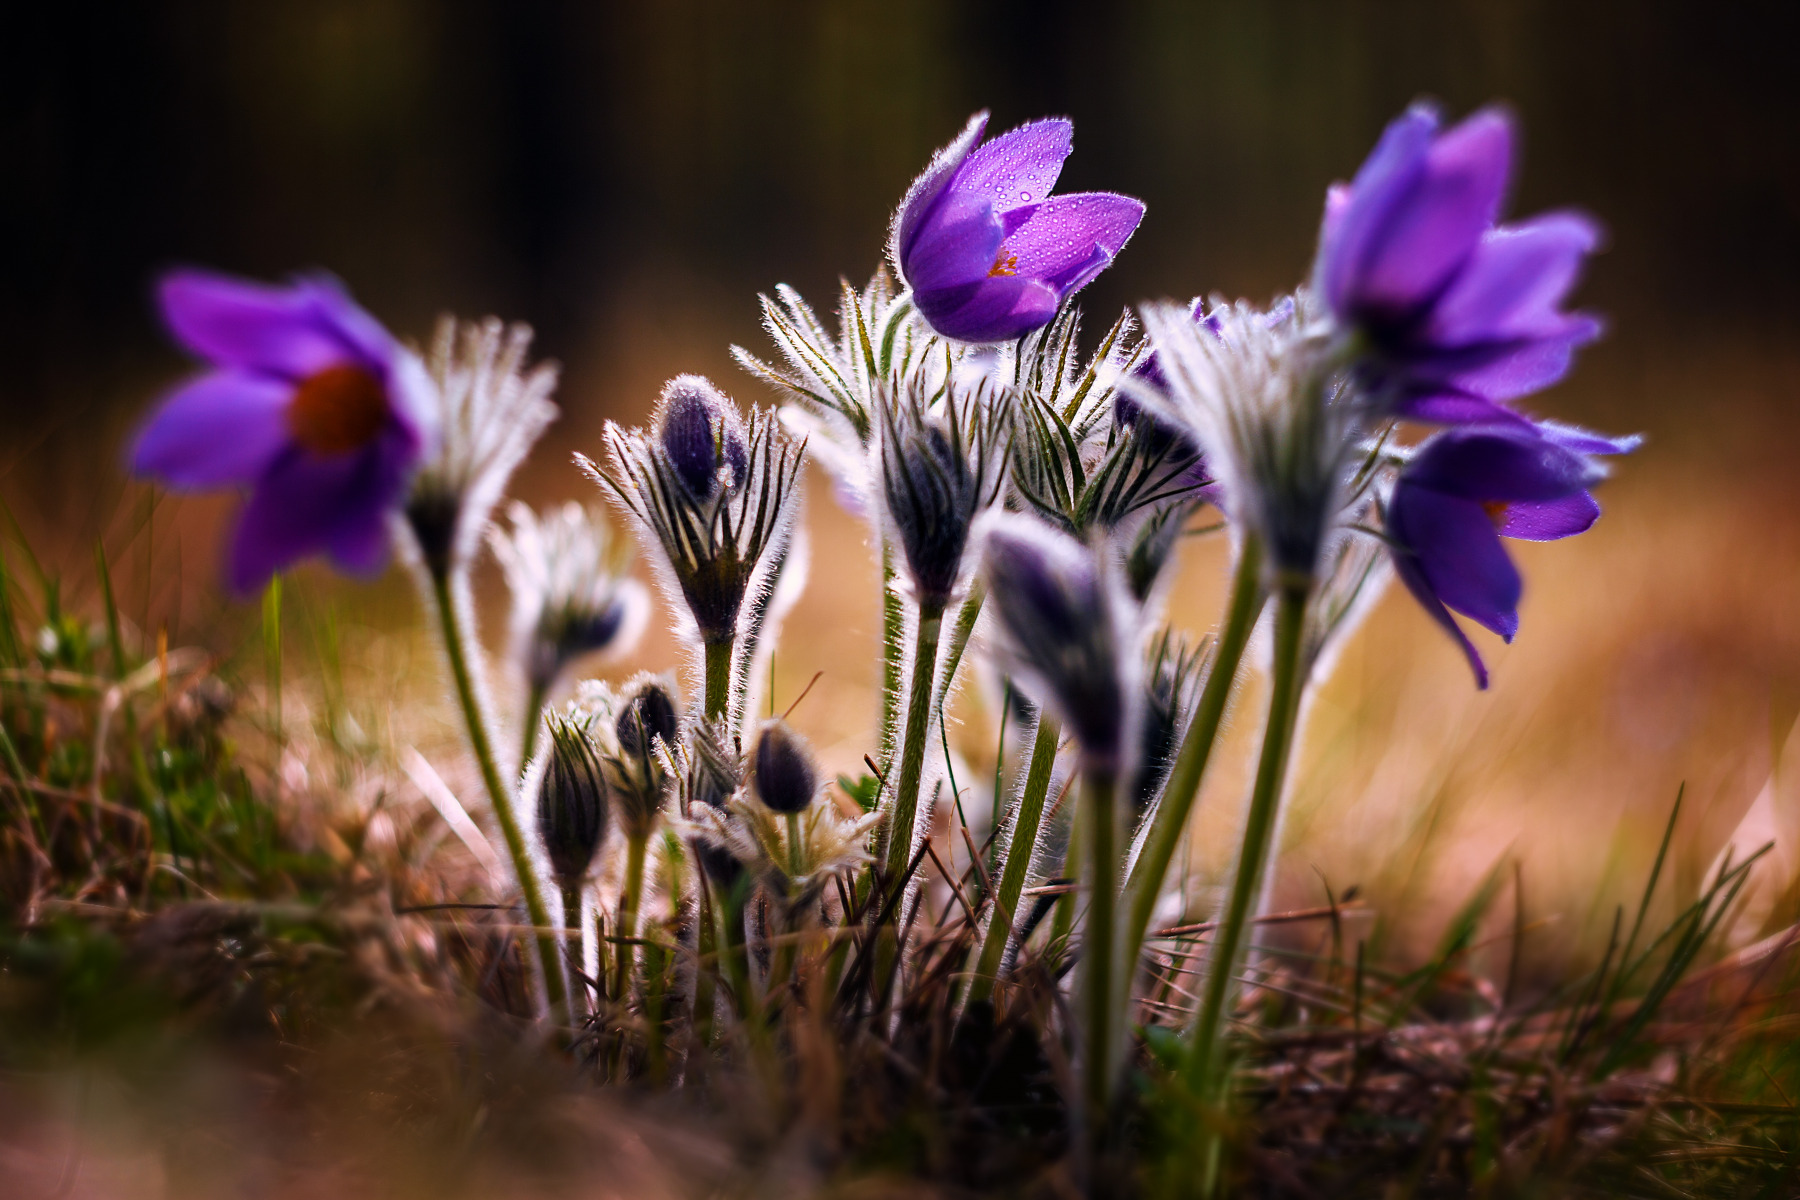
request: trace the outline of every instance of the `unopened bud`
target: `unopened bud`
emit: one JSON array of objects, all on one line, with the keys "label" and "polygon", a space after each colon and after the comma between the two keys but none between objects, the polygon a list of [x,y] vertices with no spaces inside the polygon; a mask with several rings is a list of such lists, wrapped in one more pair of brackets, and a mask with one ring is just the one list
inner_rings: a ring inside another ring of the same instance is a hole
[{"label": "unopened bud", "polygon": [[586,875],[607,833],[611,794],[598,753],[584,724],[559,714],[548,716],[549,757],[537,795],[537,826],[558,884],[570,888]]},{"label": "unopened bud", "polygon": [[780,813],[801,813],[811,804],[818,790],[818,778],[811,751],[805,740],[780,719],[771,719],[761,726],[752,756],[753,781],[757,796],[767,808]]},{"label": "unopened bud", "polygon": [[665,385],[658,435],[663,452],[689,494],[702,501],[711,501],[722,489],[734,490],[741,485],[748,472],[748,449],[740,415],[732,402],[709,381],[699,375],[681,375]]}]

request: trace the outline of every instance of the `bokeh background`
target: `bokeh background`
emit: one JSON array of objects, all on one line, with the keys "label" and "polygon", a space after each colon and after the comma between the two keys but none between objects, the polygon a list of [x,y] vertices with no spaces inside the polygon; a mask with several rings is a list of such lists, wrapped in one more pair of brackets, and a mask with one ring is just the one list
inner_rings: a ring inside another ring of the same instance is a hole
[{"label": "bokeh background", "polygon": [[[1282,886],[1296,901],[1356,882],[1422,935],[1499,860],[1514,858],[1547,955],[1570,952],[1636,888],[1679,785],[1688,790],[1676,846],[1679,886],[1690,889],[1768,783],[1800,703],[1800,489],[1795,386],[1800,377],[1800,86],[1783,6],[1573,2],[1246,3],[898,0],[812,3],[351,0],[183,0],[144,5],[40,4],[10,15],[0,56],[0,495],[43,557],[66,568],[78,601],[96,538],[106,538],[139,621],[232,653],[253,619],[221,598],[215,556],[230,501],[189,498],[160,505],[154,555],[119,464],[133,424],[186,367],[157,331],[147,294],[159,268],[191,261],[264,278],[324,266],[397,331],[422,338],[440,310],[530,321],[542,352],[564,363],[563,418],[524,471],[519,490],[536,501],[590,495],[567,456],[596,446],[604,419],[641,419],[664,377],[692,369],[713,375],[746,402],[768,397],[730,364],[728,345],[762,346],[754,294],[784,280],[827,307],[840,273],[860,281],[879,261],[889,212],[912,176],[975,108],[992,107],[996,127],[1061,112],[1078,126],[1063,189],[1115,189],[1145,198],[1150,215],[1121,260],[1084,297],[1097,317],[1141,298],[1213,291],[1265,299],[1304,277],[1325,185],[1352,172],[1387,120],[1417,96],[1438,97],[1454,115],[1496,99],[1516,109],[1526,135],[1514,212],[1573,205],[1602,217],[1611,234],[1579,297],[1611,324],[1568,383],[1533,402],[1538,412],[1649,438],[1605,488],[1606,519],[1579,541],[1518,550],[1529,584],[1518,645],[1481,641],[1496,667],[1493,690],[1476,694],[1456,653],[1402,594],[1390,595],[1356,638],[1315,707],[1296,787]],[[869,749],[876,636],[873,570],[859,532],[815,485],[813,579],[777,657],[774,691],[786,701],[818,670],[827,672],[799,715],[843,767]],[[1171,619],[1203,631],[1216,611],[1222,548],[1200,545],[1190,554]],[[1243,774],[1223,768],[1209,786],[1195,862],[1216,866],[1243,794]],[[336,592],[309,574],[358,628],[385,629],[407,610],[403,586]],[[432,685],[428,657],[369,654],[370,706]],[[1251,684],[1232,734],[1240,751],[1259,722]],[[632,666],[675,662],[668,638],[651,637]],[[1770,831],[1800,817],[1779,787]]]}]

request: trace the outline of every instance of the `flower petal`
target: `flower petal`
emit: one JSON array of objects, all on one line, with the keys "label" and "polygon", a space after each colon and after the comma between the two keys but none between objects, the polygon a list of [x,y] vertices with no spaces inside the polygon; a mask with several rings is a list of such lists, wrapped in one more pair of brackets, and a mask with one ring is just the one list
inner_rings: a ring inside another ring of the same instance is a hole
[{"label": "flower petal", "polygon": [[1002,222],[990,202],[955,199],[940,207],[917,237],[902,266],[908,283],[916,292],[934,291],[975,282],[989,277],[1000,250],[1004,232]]},{"label": "flower petal", "polygon": [[1003,252],[1017,259],[1012,269],[1019,275],[1043,280],[1066,295],[1088,282],[1111,262],[1134,233],[1144,214],[1145,205],[1134,198],[1110,193],[1080,193],[1058,196],[1032,207],[1022,221],[1015,224],[1010,213]]},{"label": "flower petal", "polygon": [[1498,400],[1509,400],[1553,386],[1569,372],[1575,350],[1599,337],[1603,328],[1600,320],[1578,313],[1563,318],[1562,328],[1554,334],[1528,336],[1448,356],[1456,363],[1441,374],[1453,386]]},{"label": "flower petal", "polygon": [[1496,218],[1510,170],[1512,135],[1510,120],[1497,110],[1483,110],[1433,142],[1412,185],[1394,201],[1380,227],[1370,232],[1351,301],[1357,307],[1389,313],[1406,313],[1431,300],[1456,269],[1470,256]]},{"label": "flower petal", "polygon": [[1480,503],[1413,485],[1404,477],[1395,490],[1389,516],[1390,532],[1411,555],[1430,590],[1442,603],[1510,641],[1518,629],[1517,605],[1522,593],[1522,583],[1485,508]]},{"label": "flower petal", "polygon": [[999,211],[1044,201],[1053,188],[1072,149],[1072,122],[1061,118],[1034,121],[1000,135],[973,151],[951,185],[959,192],[972,192],[992,201]]},{"label": "flower petal", "polygon": [[1557,421],[1545,420],[1537,423],[1536,428],[1543,437],[1564,448],[1583,454],[1606,455],[1631,453],[1642,445],[1643,438],[1640,434],[1614,437]]},{"label": "flower petal", "polygon": [[937,152],[928,166],[912,183],[895,214],[890,235],[889,255],[904,273],[904,262],[911,252],[913,242],[947,184],[969,156],[984,134],[989,114],[984,110],[973,115],[956,138]]},{"label": "flower petal", "polygon": [[1429,438],[1407,466],[1403,475],[1404,484],[1479,503],[1494,501],[1550,501],[1585,491],[1604,477],[1604,469],[1588,457],[1556,444],[1529,425],[1452,429]]},{"label": "flower petal", "polygon": [[229,573],[231,586],[241,595],[260,589],[272,574],[309,555],[328,550],[342,555],[358,570],[370,570],[372,526],[381,523],[402,498],[412,459],[403,439],[389,436],[354,454],[320,457],[293,448],[279,457],[258,482],[256,491],[245,508],[233,541]]},{"label": "flower petal", "polygon": [[202,489],[255,480],[289,441],[286,413],[294,385],[282,379],[233,369],[203,375],[173,391],[138,435],[130,466],[136,474],[158,476],[175,488]]},{"label": "flower petal", "polygon": [[1380,235],[1394,206],[1404,197],[1423,168],[1425,154],[1440,122],[1435,109],[1417,104],[1390,123],[1348,187],[1337,185],[1329,195],[1319,255],[1318,285],[1331,309],[1342,314],[1348,310],[1371,242]]},{"label": "flower petal", "polygon": [[163,276],[157,293],[163,317],[176,338],[191,351],[220,365],[242,367],[295,379],[303,377],[349,357],[347,344],[322,325],[313,296],[305,289],[271,287],[200,270],[180,269]]},{"label": "flower petal", "polygon": [[1465,655],[1475,675],[1479,689],[1485,690],[1489,684],[1488,671],[1476,648],[1445,606],[1438,598],[1421,570],[1417,559],[1409,553],[1397,551],[1391,555],[1396,574],[1429,616],[1454,638]]},{"label": "flower petal", "polygon": [[1428,389],[1399,399],[1393,410],[1396,415],[1425,423],[1444,425],[1477,425],[1510,424],[1529,425],[1528,420],[1514,411],[1482,397],[1455,390]]},{"label": "flower petal", "polygon": [[1574,213],[1557,213],[1487,231],[1461,270],[1436,302],[1424,327],[1428,340],[1448,345],[1500,340],[1531,334],[1561,334],[1568,316],[1557,310],[1578,278],[1583,261],[1599,242],[1599,229],[1591,220]]},{"label": "flower petal", "polygon": [[914,293],[920,313],[941,336],[974,343],[1009,341],[1050,321],[1062,301],[1058,291],[1042,282],[1021,276],[1002,276],[939,291]]},{"label": "flower petal", "polygon": [[1582,491],[1556,500],[1509,503],[1498,531],[1504,537],[1536,541],[1552,541],[1582,533],[1592,526],[1600,514],[1600,507],[1590,492]]}]

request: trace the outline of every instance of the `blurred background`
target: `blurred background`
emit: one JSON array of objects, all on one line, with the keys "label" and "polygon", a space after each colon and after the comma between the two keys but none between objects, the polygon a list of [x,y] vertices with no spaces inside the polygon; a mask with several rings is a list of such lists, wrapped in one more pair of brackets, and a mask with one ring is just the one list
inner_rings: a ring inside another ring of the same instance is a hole
[{"label": "blurred background", "polygon": [[[755,293],[786,281],[827,309],[840,274],[862,281],[879,261],[890,210],[931,153],[983,106],[1000,129],[1045,114],[1070,114],[1078,131],[1062,190],[1105,188],[1143,197],[1150,215],[1119,263],[1084,294],[1093,323],[1142,298],[1214,291],[1264,300],[1305,275],[1325,185],[1352,173],[1386,122],[1417,96],[1438,97],[1454,116],[1496,99],[1516,109],[1526,137],[1513,213],[1573,205],[1602,217],[1611,234],[1579,297],[1611,325],[1566,385],[1533,401],[1536,412],[1649,437],[1603,492],[1608,516],[1579,541],[1518,549],[1529,587],[1516,647],[1483,637],[1496,682],[1477,694],[1455,650],[1401,593],[1387,597],[1318,699],[1297,784],[1282,886],[1299,903],[1354,882],[1426,931],[1504,855],[1518,859],[1531,912],[1559,920],[1542,953],[1565,951],[1636,888],[1679,785],[1688,788],[1676,859],[1689,889],[1767,784],[1800,704],[1800,419],[1793,413],[1800,374],[1800,88],[1783,6],[1572,2],[1248,3],[897,0],[813,3],[346,0],[189,1],[131,5],[39,4],[12,15],[0,54],[0,495],[41,554],[81,578],[104,536],[149,625],[232,652],[255,615],[221,598],[217,552],[230,499],[164,502],[152,557],[120,462],[133,425],[187,366],[157,330],[147,295],[160,268],[189,261],[262,278],[326,267],[398,333],[423,338],[440,310],[530,321],[542,353],[564,363],[563,418],[524,471],[519,490],[533,500],[591,496],[567,456],[595,448],[604,419],[641,420],[666,376],[701,370],[749,403],[769,398],[729,362],[731,342],[763,352]],[[827,673],[799,716],[846,768],[872,744],[876,579],[860,534],[815,480],[813,580],[776,659],[775,691],[785,705],[817,670]],[[1215,615],[1223,548],[1196,545],[1171,610],[1176,624],[1204,631]],[[1243,795],[1244,777],[1226,768],[1210,784],[1195,862],[1216,868]],[[335,593],[353,620],[381,628],[411,602],[392,579],[375,591]],[[430,660],[400,654],[367,660],[404,687]],[[671,666],[675,647],[653,636],[634,665]],[[1238,747],[1260,724],[1251,685],[1234,730]]]}]

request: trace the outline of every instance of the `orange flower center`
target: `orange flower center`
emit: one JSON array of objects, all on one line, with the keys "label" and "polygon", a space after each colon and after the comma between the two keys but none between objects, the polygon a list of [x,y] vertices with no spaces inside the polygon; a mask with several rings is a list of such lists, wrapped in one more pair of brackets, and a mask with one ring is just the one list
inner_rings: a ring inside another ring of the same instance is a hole
[{"label": "orange flower center", "polygon": [[995,261],[989,272],[990,277],[1012,276],[1017,273],[1018,259],[1016,254],[1009,254],[1003,245],[997,253]]},{"label": "orange flower center", "polygon": [[1503,501],[1484,502],[1483,507],[1493,524],[1498,528],[1504,525],[1507,519],[1509,505]]},{"label": "orange flower center", "polygon": [[288,409],[288,425],[294,439],[311,452],[325,456],[356,451],[373,441],[383,428],[389,412],[389,402],[380,381],[365,368],[340,363],[317,372],[302,380]]}]

